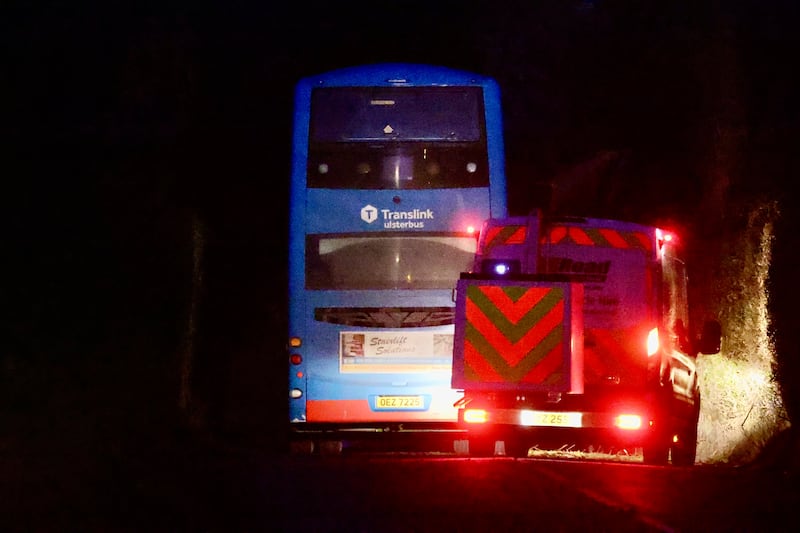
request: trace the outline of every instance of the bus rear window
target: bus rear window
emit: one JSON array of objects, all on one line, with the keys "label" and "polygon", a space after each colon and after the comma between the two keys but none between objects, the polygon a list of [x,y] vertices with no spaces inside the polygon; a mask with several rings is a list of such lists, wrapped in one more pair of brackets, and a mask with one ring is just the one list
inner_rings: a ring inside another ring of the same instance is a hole
[{"label": "bus rear window", "polygon": [[326,236],[314,235],[307,237],[306,256],[306,288],[317,290],[336,290],[449,289],[454,288],[461,272],[470,270],[477,242],[473,236],[446,236],[434,235],[396,236],[386,235],[354,236]]},{"label": "bus rear window", "polygon": [[410,87],[400,88],[340,87],[315,89],[312,94],[307,170],[307,186],[313,188],[348,189],[429,189],[488,187],[489,174],[482,89],[475,87]]},{"label": "bus rear window", "polygon": [[311,106],[310,143],[332,143],[362,141],[384,141],[388,140],[413,141],[478,142],[484,139],[482,92],[479,87],[338,87],[313,90]]}]

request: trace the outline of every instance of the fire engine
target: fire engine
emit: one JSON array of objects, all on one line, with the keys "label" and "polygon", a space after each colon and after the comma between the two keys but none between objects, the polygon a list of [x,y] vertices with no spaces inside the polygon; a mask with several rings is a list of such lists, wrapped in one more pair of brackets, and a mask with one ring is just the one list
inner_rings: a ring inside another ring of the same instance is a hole
[{"label": "fire engine", "polygon": [[451,386],[464,393],[458,403],[458,425],[467,432],[466,447],[469,454],[527,456],[530,447],[552,448],[564,445],[640,451],[645,464],[693,465],[695,461],[700,401],[696,355],[720,351],[720,326],[716,320],[706,321],[699,336],[690,332],[686,266],[679,256],[678,236],[660,228],[625,221],[576,217],[547,218],[537,209],[527,216],[488,219],[482,227],[472,270],[462,273],[455,289],[456,315]]}]

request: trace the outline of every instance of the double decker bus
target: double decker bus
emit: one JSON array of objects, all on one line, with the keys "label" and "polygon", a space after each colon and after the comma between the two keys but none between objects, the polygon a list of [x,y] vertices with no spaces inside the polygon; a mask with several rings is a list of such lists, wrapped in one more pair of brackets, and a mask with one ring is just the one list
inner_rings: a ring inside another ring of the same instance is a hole
[{"label": "double decker bus", "polygon": [[473,73],[432,65],[386,63],[345,68],[301,79],[296,85],[290,195],[288,377],[290,442],[318,447],[332,443],[340,448],[348,441],[340,436],[368,432],[440,430],[456,424],[458,392],[450,388],[454,327],[454,290],[461,272],[470,269],[477,244],[477,233],[486,218],[507,216],[506,185],[500,91],[495,79]]}]

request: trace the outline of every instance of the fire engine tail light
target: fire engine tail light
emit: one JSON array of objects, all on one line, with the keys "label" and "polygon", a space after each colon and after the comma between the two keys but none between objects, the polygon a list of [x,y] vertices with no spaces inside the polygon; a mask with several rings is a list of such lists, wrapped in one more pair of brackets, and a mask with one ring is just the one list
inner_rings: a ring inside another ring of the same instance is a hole
[{"label": "fire engine tail light", "polygon": [[657,251],[660,257],[664,252],[664,247],[667,245],[672,244],[674,245],[677,241],[677,235],[674,233],[666,231],[660,229],[656,229],[656,233]]},{"label": "fire engine tail light", "polygon": [[464,422],[469,423],[486,423],[488,420],[488,414],[486,410],[480,409],[465,409],[463,415]]},{"label": "fire engine tail light", "polygon": [[657,353],[659,346],[659,335],[658,328],[654,328],[649,331],[647,338],[646,344],[647,356],[650,357]]},{"label": "fire engine tail light", "polygon": [[625,413],[617,416],[614,421],[615,426],[620,429],[627,430],[639,430],[642,426],[642,417],[638,415],[634,414],[629,414]]}]

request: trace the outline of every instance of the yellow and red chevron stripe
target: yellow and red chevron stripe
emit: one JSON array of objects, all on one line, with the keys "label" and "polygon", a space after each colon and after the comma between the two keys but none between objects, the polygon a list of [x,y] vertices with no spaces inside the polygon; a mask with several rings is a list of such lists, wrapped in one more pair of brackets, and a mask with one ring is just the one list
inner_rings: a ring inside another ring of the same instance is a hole
[{"label": "yellow and red chevron stripe", "polygon": [[542,243],[555,244],[574,244],[578,245],[638,249],[646,251],[652,251],[654,246],[653,239],[645,233],[640,231],[625,231],[612,228],[585,228],[573,226],[553,226],[542,239]]},{"label": "yellow and red chevron stripe", "polygon": [[464,348],[464,364],[465,380],[475,382],[553,384],[569,381],[564,363],[564,342],[565,296],[563,288],[512,285],[474,284],[467,287],[465,301]]},{"label": "yellow and red chevron stripe", "polygon": [[483,248],[482,253],[487,254],[490,250],[499,245],[508,245],[523,244],[527,236],[527,227],[523,225],[499,225],[489,227],[486,231],[483,241]]}]

